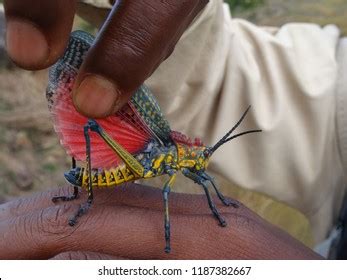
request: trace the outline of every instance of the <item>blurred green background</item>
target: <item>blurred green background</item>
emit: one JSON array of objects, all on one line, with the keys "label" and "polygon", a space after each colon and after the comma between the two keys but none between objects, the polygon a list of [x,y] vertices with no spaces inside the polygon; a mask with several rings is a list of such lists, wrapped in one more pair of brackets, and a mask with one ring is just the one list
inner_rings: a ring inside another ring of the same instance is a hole
[{"label": "blurred green background", "polygon": [[341,29],[344,35],[347,35],[347,0],[290,0],[286,1],[280,0],[247,0],[243,1],[239,0],[226,0],[231,6],[234,16],[242,17],[261,25],[279,26],[289,22],[310,22],[324,25],[334,23]]},{"label": "blurred green background", "polygon": [[[53,131],[44,94],[47,81],[47,71],[27,72],[6,63],[0,63],[0,203],[21,195],[31,192],[45,189],[49,187],[65,184],[63,174],[70,166],[70,160],[60,146],[57,137]],[[323,25],[334,23],[342,30],[343,34],[347,35],[347,0],[286,0],[226,0],[229,4],[234,17],[241,17],[260,25],[279,26],[289,22],[311,22]],[[75,26],[90,30],[90,26],[78,17],[75,22]],[[297,224],[297,216],[293,216],[293,221]],[[274,213],[281,212],[272,207]],[[290,220],[291,215],[287,215],[287,220]],[[305,236],[300,240],[308,240]]]},{"label": "blurred green background", "polygon": [[234,11],[242,11],[252,9],[259,6],[259,5],[264,4],[264,0],[243,0],[245,1],[239,0],[225,0],[229,5],[231,10]]}]

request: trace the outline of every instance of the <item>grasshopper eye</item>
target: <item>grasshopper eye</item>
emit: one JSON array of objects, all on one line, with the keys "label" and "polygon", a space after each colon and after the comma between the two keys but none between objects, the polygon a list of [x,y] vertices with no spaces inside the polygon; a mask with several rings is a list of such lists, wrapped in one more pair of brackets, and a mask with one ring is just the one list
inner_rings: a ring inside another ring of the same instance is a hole
[{"label": "grasshopper eye", "polygon": [[210,156],[210,150],[209,149],[205,149],[203,153],[204,157],[207,158]]}]

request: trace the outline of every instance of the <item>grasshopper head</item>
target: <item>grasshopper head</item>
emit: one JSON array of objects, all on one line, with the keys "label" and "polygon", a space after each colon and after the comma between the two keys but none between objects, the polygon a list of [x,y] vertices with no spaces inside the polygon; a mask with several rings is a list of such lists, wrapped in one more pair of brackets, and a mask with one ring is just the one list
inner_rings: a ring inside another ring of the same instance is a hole
[{"label": "grasshopper head", "polygon": [[194,167],[197,171],[201,170],[205,170],[207,168],[209,161],[209,154],[206,153],[206,150],[210,148],[204,148],[206,149],[199,150],[198,155],[197,153],[197,158],[196,163]]},{"label": "grasshopper head", "polygon": [[187,168],[194,172],[198,171],[202,171],[207,167],[209,158],[205,156],[205,152],[206,148],[202,146],[194,146],[178,145],[179,149],[178,150],[178,165],[183,168]]}]

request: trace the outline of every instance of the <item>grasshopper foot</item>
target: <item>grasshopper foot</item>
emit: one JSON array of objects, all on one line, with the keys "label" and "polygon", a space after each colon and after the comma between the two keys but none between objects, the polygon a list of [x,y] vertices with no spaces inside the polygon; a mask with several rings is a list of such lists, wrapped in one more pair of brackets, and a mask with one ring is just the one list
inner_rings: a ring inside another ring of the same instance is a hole
[{"label": "grasshopper foot", "polygon": [[87,202],[81,205],[80,205],[79,209],[75,215],[74,216],[74,217],[69,220],[68,224],[71,226],[75,226],[77,223],[78,218],[85,214],[89,209],[91,206],[91,201],[87,201]]},{"label": "grasshopper foot", "polygon": [[218,221],[220,226],[222,227],[226,227],[227,226],[227,222],[224,219],[220,214],[216,208],[212,208],[214,209],[211,209],[214,216]]},{"label": "grasshopper foot", "polygon": [[221,198],[222,203],[227,206],[231,206],[235,208],[239,208],[240,205],[239,204],[236,200],[228,199],[224,199],[226,198],[222,199]]},{"label": "grasshopper foot", "polygon": [[218,218],[221,228],[222,227],[226,227],[227,226],[227,222],[221,217]]},{"label": "grasshopper foot", "polygon": [[71,219],[70,219],[68,223],[70,225],[68,226],[74,227],[72,226],[76,225],[77,221],[77,218],[75,217]]},{"label": "grasshopper foot", "polygon": [[167,246],[165,248],[165,253],[170,253],[171,252],[171,248]]}]

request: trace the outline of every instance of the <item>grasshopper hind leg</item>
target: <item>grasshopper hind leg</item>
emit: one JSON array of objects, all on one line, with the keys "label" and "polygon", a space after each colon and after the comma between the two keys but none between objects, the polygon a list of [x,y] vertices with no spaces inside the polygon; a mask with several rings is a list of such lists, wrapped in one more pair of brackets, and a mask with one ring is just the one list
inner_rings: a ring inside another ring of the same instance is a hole
[{"label": "grasshopper hind leg", "polygon": [[[88,179],[88,184],[87,188],[88,194],[88,198],[86,202],[80,205],[79,209],[78,210],[74,216],[70,219],[68,223],[70,226],[74,226],[77,222],[78,218],[85,214],[91,206],[93,201],[92,181],[91,174],[91,168],[90,145],[91,147],[89,132],[90,126],[89,122],[85,125],[84,130],[84,134],[86,142],[86,150],[87,174],[89,174]],[[62,201],[70,201],[78,198],[79,190],[78,186],[74,186],[74,193],[70,196],[61,196],[53,197],[52,200],[54,202],[61,200]],[[74,158],[72,160],[72,169],[76,168],[76,162]]]},{"label": "grasshopper hind leg", "polygon": [[88,211],[92,204],[93,200],[92,182],[91,169],[91,155],[90,157],[91,151],[91,146],[89,133],[89,129],[91,129],[91,126],[89,121],[84,127],[84,134],[86,142],[86,158],[87,168],[86,166],[88,177],[88,184],[87,189],[88,193],[88,197],[87,201],[83,204],[81,204],[78,210],[74,216],[69,220],[69,224],[70,226],[74,226],[77,222],[78,218],[80,217]]},{"label": "grasshopper hind leg", "polygon": [[[54,196],[52,199],[52,200],[54,203],[60,201],[71,201],[77,199],[79,195],[79,188],[77,186],[73,186],[73,188],[74,190],[72,195],[68,196]],[[72,169],[76,168],[76,162],[75,158],[72,157]]]},{"label": "grasshopper hind leg", "polygon": [[88,196],[88,201],[81,205],[80,206],[78,210],[74,216],[70,219],[69,220],[68,224],[71,226],[74,226],[77,222],[78,218],[80,217],[88,211],[92,204],[93,200],[93,196]]},{"label": "grasshopper hind leg", "polygon": [[218,197],[223,204],[227,206],[234,206],[232,207],[237,208],[240,206],[238,202],[238,201],[232,199],[228,199],[224,197],[224,196],[219,190],[213,178],[206,173],[203,173],[202,175],[205,179],[211,183]]}]

